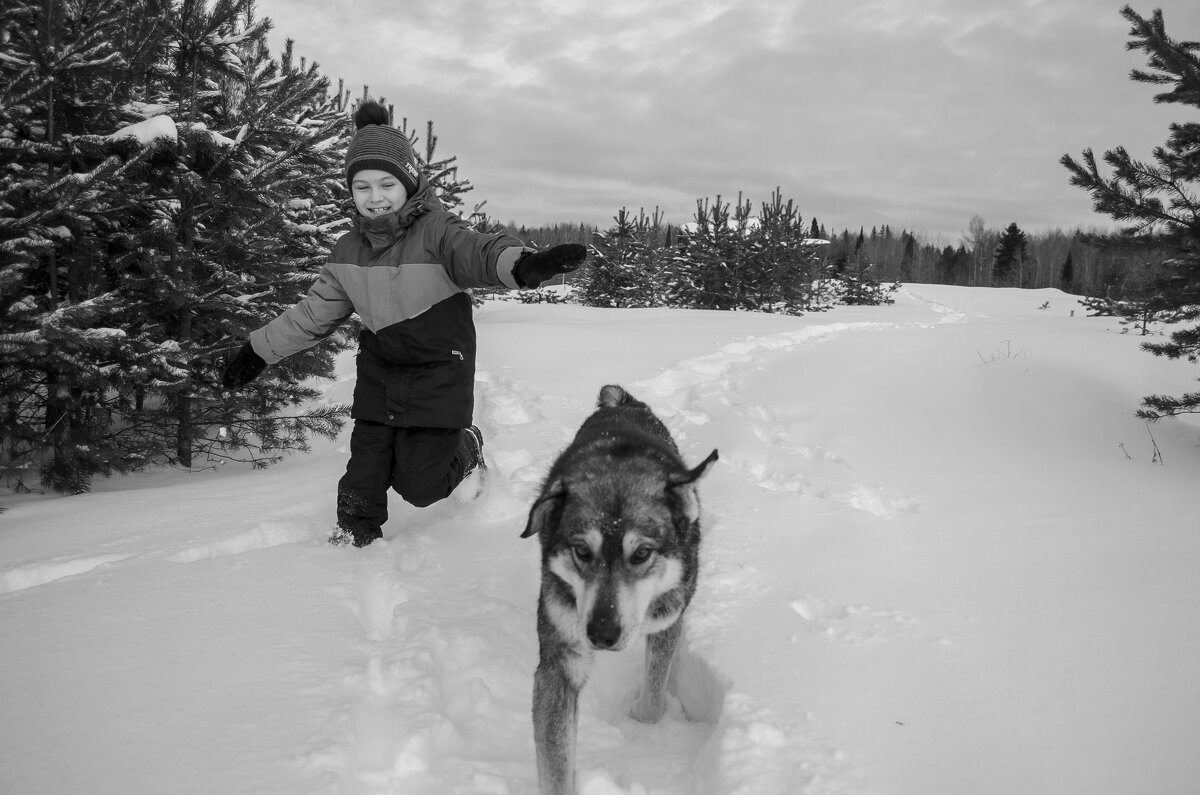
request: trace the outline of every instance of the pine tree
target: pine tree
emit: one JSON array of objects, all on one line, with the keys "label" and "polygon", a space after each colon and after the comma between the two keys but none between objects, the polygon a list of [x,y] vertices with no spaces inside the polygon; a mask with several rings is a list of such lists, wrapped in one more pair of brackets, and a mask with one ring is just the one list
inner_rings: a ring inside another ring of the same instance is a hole
[{"label": "pine tree", "polygon": [[1004,285],[1023,286],[1023,268],[1028,249],[1028,240],[1024,233],[1014,221],[1002,233],[994,251],[992,263],[993,285]]},{"label": "pine tree", "polygon": [[[457,156],[442,158],[436,153],[438,138],[434,132],[434,122],[431,120],[426,122],[426,131],[424,157],[418,156],[419,164],[425,172],[436,193],[447,209],[453,210],[463,204],[465,195],[473,189],[469,180],[460,179],[457,164]],[[477,218],[483,214],[483,204],[474,207],[471,216]],[[419,151],[414,146],[414,152]]]},{"label": "pine tree", "polygon": [[145,206],[138,225],[141,273],[125,285],[132,310],[128,326],[152,353],[147,369],[156,376],[143,386],[140,413],[157,444],[154,458],[192,467],[198,456],[240,459],[244,449],[259,466],[279,459],[281,450],[305,450],[308,434],[335,435],[346,412],[342,407],[315,407],[290,416],[278,413],[284,408],[316,398],[317,391],[301,383],[313,375],[331,375],[332,352],[326,345],[286,360],[240,395],[222,395],[215,379],[228,354],[243,342],[247,333],[296,301],[312,281],[328,247],[335,209],[334,190],[344,191],[336,163],[349,126],[339,101],[327,97],[327,83],[314,68],[292,64],[290,47],[282,64],[271,59],[264,44],[269,22],[254,19],[252,0],[223,0],[211,6],[189,1],[172,7],[165,74],[149,98],[177,121],[178,141],[171,158],[146,171],[132,204]]},{"label": "pine tree", "polygon": [[[21,24],[0,64],[5,76],[0,113],[0,367],[4,385],[0,413],[1,468],[21,484],[37,469],[46,485],[68,491],[87,490],[92,476],[162,462],[192,463],[197,453],[221,459],[246,449],[257,464],[269,463],[284,449],[304,449],[308,434],[335,434],[345,407],[314,407],[287,417],[282,409],[318,396],[303,380],[330,373],[333,349],[327,345],[288,360],[247,392],[222,397],[215,382],[227,352],[240,345],[246,333],[301,296],[325,258],[345,191],[339,175],[349,124],[339,99],[330,99],[316,67],[273,61],[265,49],[266,22],[254,22],[251,2],[219,2],[210,10],[201,3],[136,2],[32,3],[13,12]],[[66,55],[43,67],[38,60],[48,38]]]},{"label": "pine tree", "polygon": [[914,272],[916,256],[916,238],[910,233],[905,230],[901,232],[902,250],[899,272],[899,277],[901,281],[908,282],[914,281]]},{"label": "pine tree", "polygon": [[113,390],[121,374],[131,368],[132,350],[115,314],[119,301],[115,288],[119,275],[104,239],[120,217],[114,195],[131,165],[153,155],[148,151],[128,160],[117,151],[118,146],[88,138],[94,129],[113,129],[119,106],[152,70],[153,43],[160,38],[163,5],[152,1],[137,7],[109,0],[90,3],[28,2],[5,5],[0,22],[6,44],[0,63],[0,271],[0,382],[4,383],[0,411],[0,472],[21,487],[36,471],[48,486],[72,492],[87,490],[92,472],[128,469],[138,463],[137,455],[108,443],[105,433],[120,399]]},{"label": "pine tree", "polygon": [[679,237],[679,249],[671,269],[671,289],[670,300],[673,305],[709,309],[750,309],[755,308],[743,293],[743,284],[746,249],[744,244],[750,213],[750,203],[739,199],[731,214],[731,205],[717,197],[710,206],[708,199],[698,200],[694,221]]},{"label": "pine tree", "polygon": [[1075,288],[1075,273],[1072,250],[1068,252],[1062,265],[1059,278],[1060,278],[1061,289],[1068,293],[1073,293]]},{"label": "pine tree", "polygon": [[743,292],[749,305],[758,310],[798,314],[809,309],[814,303],[814,286],[822,277],[819,245],[808,241],[802,220],[792,200],[784,201],[777,187],[769,203],[764,202],[756,219],[757,223],[749,226],[743,242],[747,250],[743,281]]},{"label": "pine tree", "polygon": [[876,277],[874,266],[866,257],[855,255],[849,261],[839,277],[841,283],[839,302],[848,305],[872,305],[890,304],[895,301],[891,296],[899,287],[898,282],[886,286]]},{"label": "pine tree", "polygon": [[1104,296],[1088,296],[1079,302],[1094,316],[1105,316],[1118,317],[1126,331],[1137,330],[1141,336],[1150,335],[1152,324],[1179,322],[1186,318],[1186,310],[1182,311],[1171,295],[1173,276],[1169,268],[1146,266],[1141,269],[1130,272],[1119,284]]},{"label": "pine tree", "polygon": [[586,305],[601,307],[644,307],[658,305],[662,302],[662,217],[657,208],[649,217],[642,208],[636,217],[630,215],[626,208],[621,208],[614,217],[614,225],[604,232],[596,234],[592,254],[587,261],[577,292],[580,302]]},{"label": "pine tree", "polygon": [[[1172,124],[1166,144],[1153,150],[1153,162],[1134,159],[1122,146],[1105,152],[1103,158],[1113,175],[1102,176],[1091,148],[1083,151],[1080,162],[1065,154],[1060,161],[1071,173],[1071,183],[1091,193],[1095,210],[1110,216],[1123,225],[1117,235],[1090,237],[1095,244],[1110,246],[1166,247],[1172,254],[1161,282],[1163,297],[1177,309],[1180,320],[1200,319],[1200,198],[1196,195],[1200,177],[1200,122],[1187,122]],[[1167,88],[1154,96],[1154,102],[1200,107],[1200,42],[1178,41],[1168,37],[1162,12],[1157,10],[1147,19],[1126,6],[1120,12],[1131,25],[1127,49],[1145,52],[1148,69],[1134,69],[1129,77],[1135,81]],[[1196,362],[1200,357],[1200,325],[1171,332],[1169,343],[1144,343],[1143,348],[1154,354]],[[1145,397],[1139,416],[1154,420],[1171,415],[1200,412],[1200,391],[1176,397],[1157,395]]]}]

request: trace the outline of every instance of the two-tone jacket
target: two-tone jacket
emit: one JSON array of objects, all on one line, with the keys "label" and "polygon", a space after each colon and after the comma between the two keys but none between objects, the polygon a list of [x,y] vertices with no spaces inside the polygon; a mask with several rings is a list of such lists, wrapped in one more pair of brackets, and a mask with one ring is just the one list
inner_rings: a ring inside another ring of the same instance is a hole
[{"label": "two-tone jacket", "polygon": [[397,212],[378,218],[359,218],[358,227],[339,238],[317,280],[301,301],[249,336],[254,351],[270,364],[318,343],[356,312],[365,327],[360,336],[352,417],[402,427],[461,428],[471,424],[477,339],[467,287],[518,287],[512,271],[518,259],[526,250],[519,239],[506,234],[480,234],[443,208],[422,180],[422,189]]}]

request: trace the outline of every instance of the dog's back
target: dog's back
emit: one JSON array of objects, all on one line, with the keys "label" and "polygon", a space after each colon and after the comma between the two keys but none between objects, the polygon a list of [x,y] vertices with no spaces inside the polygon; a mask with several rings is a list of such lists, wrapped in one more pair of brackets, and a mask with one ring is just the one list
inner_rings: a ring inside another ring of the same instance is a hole
[{"label": "dog's back", "polygon": [[676,444],[667,428],[647,405],[616,385],[607,385],[600,390],[595,411],[584,421],[572,442],[556,461],[547,479],[552,482],[555,477],[585,462],[607,459],[606,464],[611,465],[612,459],[627,459],[644,456],[652,457],[669,475],[687,471]]}]

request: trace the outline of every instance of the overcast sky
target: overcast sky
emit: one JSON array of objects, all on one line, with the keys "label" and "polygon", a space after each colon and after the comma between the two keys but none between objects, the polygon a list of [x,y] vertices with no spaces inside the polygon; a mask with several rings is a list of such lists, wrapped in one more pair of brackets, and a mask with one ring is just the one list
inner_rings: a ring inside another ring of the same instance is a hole
[{"label": "overcast sky", "polygon": [[[1121,144],[1140,157],[1166,140],[1170,121],[1197,121],[1194,108],[1152,104],[1153,87],[1128,80],[1129,70],[1145,66],[1143,54],[1125,50],[1129,26],[1119,14],[1121,3],[1102,0],[581,0],[258,0],[259,14],[273,19],[272,49],[291,37],[297,55],[319,62],[322,72],[359,94],[365,84],[424,134],[425,121],[433,119],[442,156],[457,155],[460,170],[494,219],[530,225],[582,221],[608,227],[619,208],[660,207],[670,223],[691,221],[699,198],[746,196],[758,206],[777,187],[797,204],[806,224],[815,216],[828,230],[890,225],[923,234],[930,242],[957,243],[974,214],[996,229],[1015,222],[1028,232],[1108,225],[1057,160],[1091,146],[1098,154]],[[1161,6],[1169,36],[1200,41],[1200,1],[1163,0],[1133,9],[1146,16]]]}]

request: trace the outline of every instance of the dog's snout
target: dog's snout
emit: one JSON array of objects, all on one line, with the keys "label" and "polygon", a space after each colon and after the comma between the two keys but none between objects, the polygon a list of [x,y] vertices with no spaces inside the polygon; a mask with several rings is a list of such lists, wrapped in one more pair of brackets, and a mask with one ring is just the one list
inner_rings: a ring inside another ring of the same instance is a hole
[{"label": "dog's snout", "polygon": [[594,648],[602,650],[608,650],[614,648],[621,639],[621,628],[620,623],[615,614],[615,610],[597,610],[590,619],[587,626],[587,638]]}]

